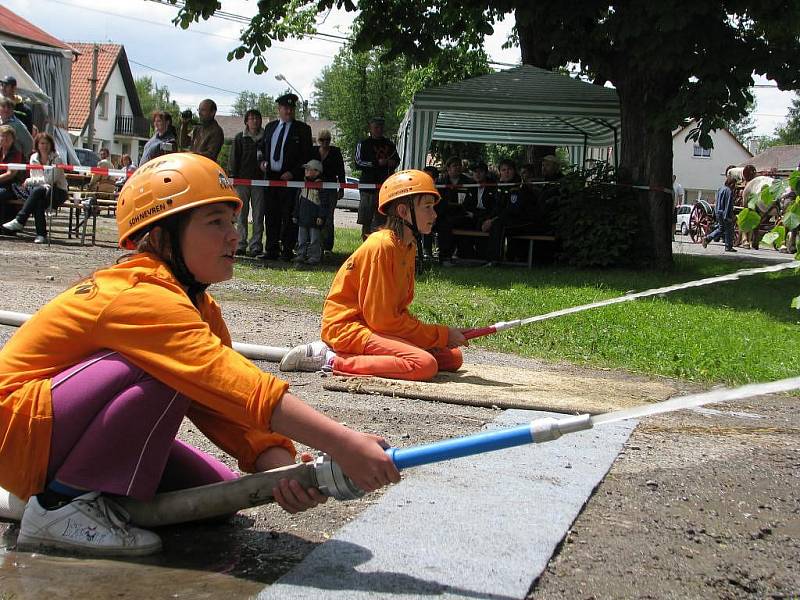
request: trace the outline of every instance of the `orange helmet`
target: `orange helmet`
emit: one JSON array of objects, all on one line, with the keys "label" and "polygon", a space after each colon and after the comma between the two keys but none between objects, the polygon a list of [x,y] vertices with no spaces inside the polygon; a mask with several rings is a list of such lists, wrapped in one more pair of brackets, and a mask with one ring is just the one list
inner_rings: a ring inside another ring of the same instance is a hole
[{"label": "orange helmet", "polygon": [[436,199],[437,204],[440,199],[440,195],[431,176],[423,171],[412,169],[397,172],[388,177],[381,187],[379,192],[378,211],[385,216],[387,206],[396,199],[420,194],[429,194],[434,195]]},{"label": "orange helmet", "polygon": [[135,247],[136,233],[148,230],[152,225],[166,216],[207,204],[222,202],[235,202],[238,211],[243,204],[236,193],[232,182],[217,163],[201,155],[189,153],[172,153],[152,159],[136,170],[123,187],[118,197],[116,215],[120,247],[131,249]]}]

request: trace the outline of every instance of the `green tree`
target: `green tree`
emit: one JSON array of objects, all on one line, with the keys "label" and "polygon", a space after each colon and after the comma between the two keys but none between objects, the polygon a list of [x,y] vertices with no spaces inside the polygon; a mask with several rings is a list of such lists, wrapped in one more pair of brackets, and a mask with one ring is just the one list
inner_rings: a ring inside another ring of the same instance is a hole
[{"label": "green tree", "polygon": [[143,76],[135,79],[135,85],[144,116],[149,118],[153,111],[168,111],[173,117],[174,122],[177,122],[180,111],[179,104],[170,98],[170,93],[167,86],[159,86],[155,84],[150,76]]},{"label": "green tree", "polygon": [[730,133],[734,135],[740,143],[746,146],[749,141],[754,138],[753,133],[756,127],[755,120],[753,114],[757,107],[757,102],[754,96],[751,101],[747,103],[746,110],[746,114],[739,118],[727,122],[726,127]]},{"label": "green tree", "polygon": [[796,97],[792,101],[792,105],[789,111],[787,121],[776,129],[775,136],[777,144],[784,145],[793,145],[800,144],[800,94],[796,94]]},{"label": "green tree", "polygon": [[250,91],[241,91],[237,97],[232,108],[232,114],[238,116],[244,116],[247,111],[251,109],[257,109],[262,115],[264,122],[277,117],[275,98],[267,93],[258,93]]},{"label": "green tree", "polygon": [[[569,0],[559,3],[525,0],[259,0],[258,11],[241,35],[242,44],[229,54],[229,59],[251,56],[250,67],[258,74],[266,69],[264,54],[273,41],[314,31],[314,14],[336,7],[359,12],[353,51],[380,49],[383,61],[403,57],[416,64],[425,64],[450,47],[478,49],[500,19],[513,16],[523,63],[552,69],[570,63],[580,64],[586,76],[599,85],[610,81],[618,91],[622,116],[620,165],[634,181],[669,189],[672,169],[671,130],[688,118],[698,119],[699,127],[690,134],[706,147],[711,145],[709,132],[745,115],[754,73],[770,75],[782,89],[800,89],[800,40],[795,27],[800,18],[800,3],[775,0],[748,3],[737,0],[676,0],[672,2],[639,3],[610,0]],[[665,267],[671,265],[671,196],[661,191],[639,194],[639,246],[635,252],[644,263]],[[185,0],[175,20],[183,27],[210,17],[221,6],[217,0]]]},{"label": "green tree", "polygon": [[385,129],[388,134],[397,130],[404,110],[401,96],[404,76],[403,61],[382,62],[377,51],[354,53],[349,46],[344,46],[336,56],[331,65],[323,69],[321,77],[316,80],[313,101],[320,118],[335,121],[338,132],[336,143],[353,166],[354,153],[357,142],[367,136],[369,119],[374,116],[385,117]]}]

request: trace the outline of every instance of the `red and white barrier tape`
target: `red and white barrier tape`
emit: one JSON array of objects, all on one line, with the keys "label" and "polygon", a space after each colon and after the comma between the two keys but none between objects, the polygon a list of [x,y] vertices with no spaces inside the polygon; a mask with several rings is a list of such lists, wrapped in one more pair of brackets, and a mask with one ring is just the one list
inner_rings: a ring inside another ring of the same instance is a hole
[{"label": "red and white barrier tape", "polygon": [[[316,182],[271,180],[232,178],[232,184],[253,187],[280,187],[287,188],[376,190],[380,188],[380,184],[368,183],[356,183]],[[55,165],[46,165],[15,163],[0,163],[0,169],[15,171],[28,171],[56,169],[60,169],[67,173],[73,173],[119,177],[131,175],[136,169],[112,169],[61,164]],[[440,189],[486,188],[493,187],[512,187],[520,185],[519,182],[504,183],[496,182],[479,183],[456,185],[436,185]],[[614,185],[633,189],[672,194],[673,189],[653,186],[608,183],[607,185]],[[528,185],[546,185],[551,182],[539,181],[531,181]]]}]

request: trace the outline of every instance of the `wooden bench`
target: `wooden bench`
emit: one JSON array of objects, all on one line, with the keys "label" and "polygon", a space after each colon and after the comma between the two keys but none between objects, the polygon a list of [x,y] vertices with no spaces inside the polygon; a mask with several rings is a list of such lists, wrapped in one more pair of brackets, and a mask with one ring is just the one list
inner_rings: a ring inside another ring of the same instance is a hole
[{"label": "wooden bench", "polygon": [[[555,242],[557,238],[553,235],[541,234],[533,234],[529,235],[510,235],[506,236],[506,240],[523,240],[528,241],[528,249],[527,264],[528,268],[532,268],[533,262],[533,252],[534,242],[538,241]],[[488,238],[490,233],[476,230],[452,229],[453,236],[458,237]]]}]

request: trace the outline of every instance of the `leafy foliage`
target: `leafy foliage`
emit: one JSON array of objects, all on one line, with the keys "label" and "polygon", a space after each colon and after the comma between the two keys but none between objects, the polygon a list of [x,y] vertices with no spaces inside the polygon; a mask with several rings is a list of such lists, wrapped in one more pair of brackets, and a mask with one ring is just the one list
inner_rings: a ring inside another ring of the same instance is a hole
[{"label": "leafy foliage", "polygon": [[404,108],[401,97],[404,75],[403,61],[382,62],[377,51],[356,53],[351,47],[346,46],[335,56],[332,65],[323,69],[322,76],[315,81],[314,101],[320,118],[336,121],[339,136],[334,142],[351,162],[352,167],[356,143],[367,136],[369,118],[382,115],[385,119],[385,132],[397,131]]},{"label": "leafy foliage", "polygon": [[171,99],[169,90],[166,85],[160,87],[154,83],[150,76],[143,76],[135,79],[135,85],[144,116],[149,119],[151,114],[155,111],[168,111],[173,117],[173,122],[177,122],[178,116],[180,112],[180,108],[176,101]]},{"label": "leafy foliage", "polygon": [[633,248],[636,234],[636,209],[635,196],[630,188],[616,185],[616,175],[612,167],[601,163],[591,169],[572,171],[561,180],[559,197],[550,206],[557,238],[561,240],[560,260],[577,267],[617,267],[634,264]]},{"label": "leafy foliage", "polygon": [[792,107],[790,108],[787,121],[782,125],[776,129],[776,139],[779,144],[789,145],[800,144],[800,95],[797,95],[792,101]]},{"label": "leafy foliage", "polygon": [[262,115],[264,123],[273,118],[277,117],[275,98],[267,93],[258,93],[250,91],[241,91],[237,97],[232,108],[232,114],[243,117],[248,110],[253,109],[257,109]]}]

